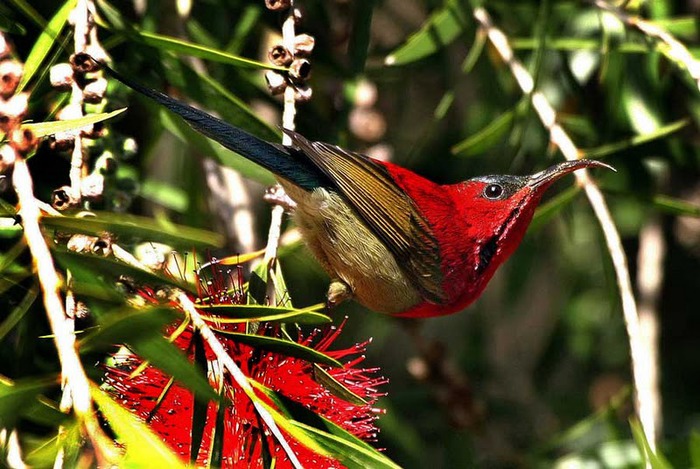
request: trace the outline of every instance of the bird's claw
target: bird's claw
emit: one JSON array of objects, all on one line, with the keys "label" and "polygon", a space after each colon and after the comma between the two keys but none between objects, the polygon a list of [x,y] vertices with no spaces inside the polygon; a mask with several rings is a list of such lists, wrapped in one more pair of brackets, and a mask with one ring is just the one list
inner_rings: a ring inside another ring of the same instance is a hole
[{"label": "bird's claw", "polygon": [[270,187],[266,190],[263,199],[267,202],[276,205],[282,206],[286,212],[293,212],[297,205],[286,193],[282,187],[278,184]]},{"label": "bird's claw", "polygon": [[346,283],[340,280],[333,280],[330,284],[328,289],[327,296],[327,300],[326,304],[327,308],[332,308],[345,301],[351,299],[353,295],[350,286]]}]

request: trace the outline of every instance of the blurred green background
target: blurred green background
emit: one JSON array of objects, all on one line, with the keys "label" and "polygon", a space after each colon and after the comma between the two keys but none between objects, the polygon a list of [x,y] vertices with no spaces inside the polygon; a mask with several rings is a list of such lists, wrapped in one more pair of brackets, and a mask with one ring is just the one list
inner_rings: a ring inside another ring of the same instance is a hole
[{"label": "blurred green background", "polygon": [[[641,460],[627,421],[632,414],[629,347],[614,272],[601,230],[586,199],[570,177],[555,186],[517,253],[498,272],[481,299],[463,313],[422,321],[395,320],[346,303],[331,313],[339,321],[346,315],[350,318],[341,340],[349,344],[373,337],[365,362],[389,377],[378,446],[404,467],[635,467]],[[661,227],[662,281],[654,306],[658,315],[663,430],[660,449],[676,467],[690,467],[693,440],[696,459],[700,447],[692,432],[700,429],[700,316],[694,292],[700,291],[700,135],[700,94],[697,83],[681,65],[669,59],[653,38],[646,37],[585,1],[507,1],[483,2],[560,116],[560,122],[581,149],[615,166],[617,173],[594,172],[620,231],[636,289],[641,232],[650,225]],[[389,0],[298,0],[302,16],[296,31],[314,36],[312,100],[297,106],[297,130],[306,136],[393,161],[441,183],[452,183],[478,175],[499,173],[528,174],[562,159],[498,53],[478,34],[469,1]],[[266,91],[262,71],[185,55],[139,36],[140,31],[172,36],[240,56],[264,61],[284,18],[266,9],[263,1],[201,0],[194,2],[98,0],[99,34],[118,70],[171,95],[179,96],[265,138],[278,139],[281,103]],[[108,123],[115,139],[134,138],[140,151],[118,168],[119,190],[104,208],[152,216],[224,233],[228,244],[215,257],[264,247],[270,207],[260,200],[264,184],[245,181],[248,199],[229,206],[210,193],[228,194],[213,184],[203,160],[212,154],[189,134],[177,138],[171,131],[180,127],[163,112],[110,81],[108,109],[130,106],[127,114]],[[639,15],[670,31],[700,59],[698,1],[625,1],[631,14]],[[322,302],[328,278],[300,244],[284,249],[281,263],[296,307]],[[19,339],[34,343],[36,348],[2,345],[2,373],[16,378],[37,373],[44,359],[54,360],[50,343],[37,344],[26,338],[42,314],[36,313],[20,325]],[[38,197],[48,201],[53,190],[67,182],[69,160],[44,147],[30,161]],[[20,57],[26,57],[41,30],[16,0],[0,5],[0,15]],[[45,80],[37,80],[32,98],[33,120],[43,120],[61,97]],[[55,1],[33,0],[29,6],[47,20],[58,9]],[[252,210],[252,225],[234,228],[234,213],[245,208]],[[15,304],[23,293],[9,289],[1,302]],[[268,182],[270,176],[256,171],[259,181]],[[52,59],[66,61],[60,50]]]}]

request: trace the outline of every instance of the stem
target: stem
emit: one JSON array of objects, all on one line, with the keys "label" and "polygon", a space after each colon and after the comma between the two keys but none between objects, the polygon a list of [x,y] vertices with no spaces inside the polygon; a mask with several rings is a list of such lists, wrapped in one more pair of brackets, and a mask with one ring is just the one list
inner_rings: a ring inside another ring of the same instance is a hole
[{"label": "stem", "polygon": [[[650,371],[652,367],[646,351],[629,273],[627,261],[620,237],[601,191],[585,170],[575,172],[578,184],[582,186],[601,227],[613,264],[621,299],[623,313],[629,340],[632,371],[635,390],[635,405],[637,414],[641,417],[653,415],[654,402],[650,401],[647,394],[639,391],[643,389],[651,389],[655,380]],[[534,90],[534,82],[530,74],[516,58],[506,36],[494,26],[488,13],[484,8],[477,7],[472,14],[486,33],[492,44],[505,63],[509,66],[510,70],[524,94],[530,94],[533,106],[541,121],[550,134],[550,142],[560,149],[566,160],[576,160],[582,154],[567,133],[558,123],[555,111],[542,92]],[[642,426],[649,442],[653,442],[655,423],[642,421]]]}]

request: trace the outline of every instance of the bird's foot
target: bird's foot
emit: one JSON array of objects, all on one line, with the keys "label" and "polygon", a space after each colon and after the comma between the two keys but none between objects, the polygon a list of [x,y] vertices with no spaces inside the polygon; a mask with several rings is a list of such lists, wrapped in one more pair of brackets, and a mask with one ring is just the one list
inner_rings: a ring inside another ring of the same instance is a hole
[{"label": "bird's foot", "polygon": [[351,299],[353,295],[350,286],[346,283],[341,280],[334,279],[336,280],[332,280],[329,286],[327,294],[327,300],[326,304],[329,309],[336,306],[344,301]]},{"label": "bird's foot", "polygon": [[293,212],[295,209],[297,204],[288,196],[284,190],[281,185],[277,184],[276,185],[269,187],[264,194],[263,199],[267,202],[276,205],[282,206],[286,212]]}]

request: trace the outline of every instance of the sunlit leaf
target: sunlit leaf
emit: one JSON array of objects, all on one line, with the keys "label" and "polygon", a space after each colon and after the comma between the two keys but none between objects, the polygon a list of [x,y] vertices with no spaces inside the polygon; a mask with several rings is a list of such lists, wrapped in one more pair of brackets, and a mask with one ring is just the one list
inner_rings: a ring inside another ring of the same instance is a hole
[{"label": "sunlit leaf", "polygon": [[33,46],[25,62],[23,75],[17,89],[17,93],[23,90],[39,69],[43,61],[49,52],[64,26],[68,18],[70,12],[75,6],[78,0],[67,0],[48,23]]},{"label": "sunlit leaf", "polygon": [[32,131],[35,137],[40,138],[60,132],[75,130],[100,122],[104,121],[124,112],[127,108],[123,108],[107,113],[89,114],[83,117],[74,119],[33,123],[25,123],[21,127]]},{"label": "sunlit leaf", "polygon": [[320,363],[335,367],[344,367],[341,363],[325,354],[312,348],[289,340],[252,334],[238,333],[221,330],[214,328],[219,333],[228,336],[234,341],[242,343],[253,347],[291,357],[299,358],[314,363]]},{"label": "sunlit leaf", "polygon": [[124,467],[140,467],[145,468],[150,467],[185,468],[179,457],[168,448],[159,436],[152,431],[147,424],[113,400],[106,392],[100,389],[95,385],[91,385],[91,396],[99,408],[102,415],[116,435],[118,440],[126,447],[123,463]]},{"label": "sunlit leaf", "polygon": [[631,419],[630,424],[635,441],[644,461],[650,465],[654,469],[672,469],[672,467],[663,455],[658,451],[653,451],[650,446],[640,422]]},{"label": "sunlit leaf", "polygon": [[689,122],[686,118],[660,127],[652,132],[637,136],[618,142],[606,144],[595,148],[586,149],[582,150],[586,158],[602,158],[614,153],[638,146],[655,140],[664,138],[678,131],[686,126]]},{"label": "sunlit leaf", "polygon": [[312,325],[330,323],[331,319],[327,316],[323,314],[307,310],[302,310],[291,308],[277,307],[273,307],[261,305],[208,305],[204,306],[198,306],[198,309],[218,316],[215,321],[224,324],[230,323],[257,322],[282,322]]},{"label": "sunlit leaf", "polygon": [[166,244],[190,248],[194,246],[222,246],[223,238],[220,234],[194,228],[158,221],[150,218],[133,215],[104,212],[93,212],[95,216],[84,217],[56,216],[47,216],[41,219],[44,226],[61,231],[99,236],[106,232],[140,241],[154,241]]},{"label": "sunlit leaf", "polygon": [[363,398],[354,393],[344,385],[333,377],[333,376],[317,364],[314,364],[314,379],[321,384],[334,395],[356,405],[366,405],[367,403]]},{"label": "sunlit leaf", "polygon": [[469,8],[464,6],[462,0],[448,0],[447,4],[442,8],[436,11],[428,18],[419,31],[409,37],[405,44],[401,46],[385,58],[385,64],[392,66],[404,65],[424,58],[439,50],[453,41],[462,33],[469,21]]},{"label": "sunlit leaf", "polygon": [[400,467],[380,453],[375,450],[371,450],[364,446],[348,439],[326,432],[317,429],[308,425],[296,421],[292,421],[292,425],[304,430],[314,441],[342,463],[350,469],[364,469],[369,467],[377,469],[382,468],[398,469]]}]

